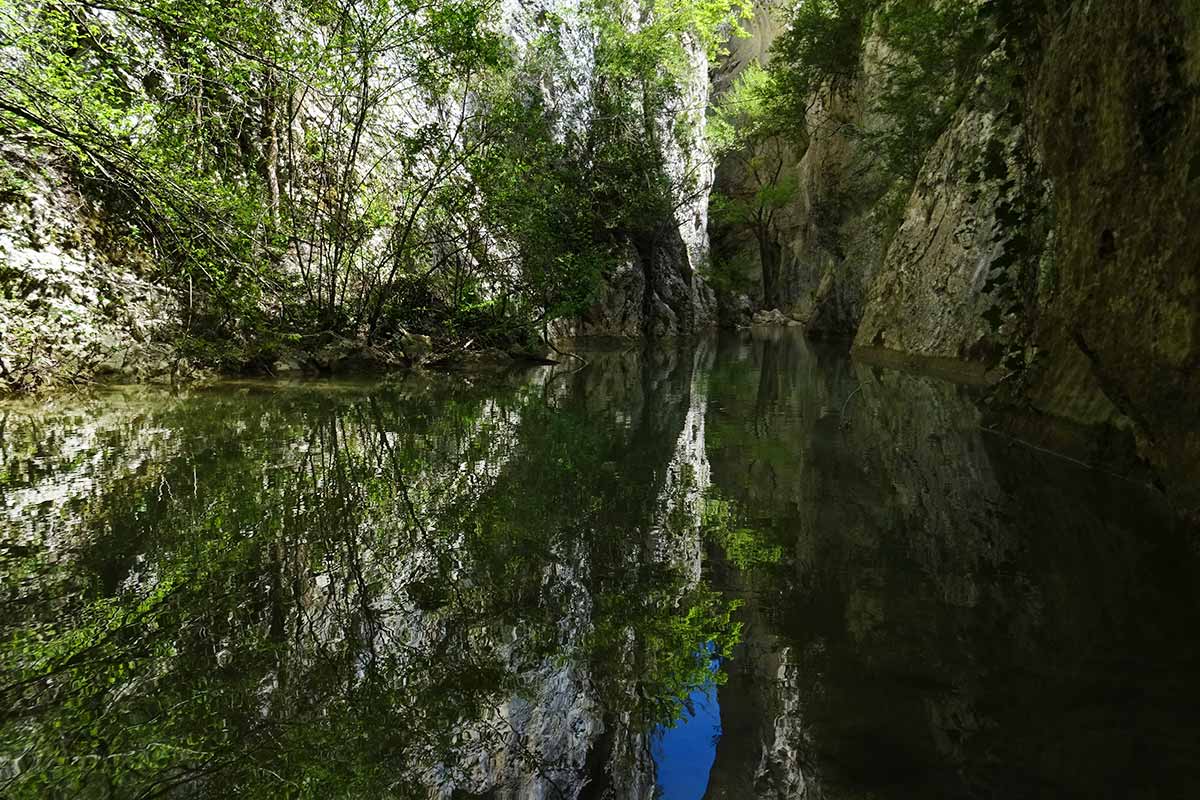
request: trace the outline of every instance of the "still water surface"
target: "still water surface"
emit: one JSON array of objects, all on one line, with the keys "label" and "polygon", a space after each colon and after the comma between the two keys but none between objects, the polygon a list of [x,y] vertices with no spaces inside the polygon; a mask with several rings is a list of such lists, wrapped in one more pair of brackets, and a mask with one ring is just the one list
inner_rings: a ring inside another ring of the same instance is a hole
[{"label": "still water surface", "polygon": [[966,389],[853,363],[785,331],[771,331],[695,343],[590,353],[589,364],[484,377],[412,377],[382,382],[241,383],[177,392],[138,389],[0,406],[0,793],[15,798],[319,797],[566,798],[1183,798],[1200,796],[1200,566],[1196,533],[1175,520],[1157,493],[988,434]]}]

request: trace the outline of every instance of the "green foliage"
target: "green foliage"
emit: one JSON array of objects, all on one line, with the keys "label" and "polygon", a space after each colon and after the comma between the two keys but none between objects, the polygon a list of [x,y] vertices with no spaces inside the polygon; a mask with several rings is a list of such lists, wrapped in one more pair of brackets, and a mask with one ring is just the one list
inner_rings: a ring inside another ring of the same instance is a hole
[{"label": "green foliage", "polygon": [[[508,310],[533,324],[581,313],[594,301],[603,279],[629,254],[630,242],[654,241],[664,225],[672,224],[675,204],[692,190],[691,176],[670,176],[663,159],[665,143],[659,122],[681,101],[680,86],[689,67],[689,42],[715,51],[722,34],[749,11],[741,0],[711,0],[701,3],[657,2],[640,22],[627,18],[623,4],[598,0],[583,7],[580,18],[547,18],[542,35],[524,53],[493,73],[479,95],[486,112],[470,136],[468,169],[477,194],[481,223],[515,253],[520,268],[493,277],[512,301]],[[564,37],[576,36],[580,26],[595,35],[594,66],[587,87],[575,83]],[[578,92],[584,107],[557,108],[545,92],[545,85],[562,84],[562,93]],[[669,131],[686,153],[694,140],[686,125]]]},{"label": "green foliage", "polygon": [[878,149],[883,162],[891,173],[908,178],[915,177],[928,150],[945,129],[978,75],[980,62],[986,52],[989,39],[980,14],[980,4],[972,0],[943,0],[933,3],[922,0],[891,0],[879,14],[878,31],[886,47],[882,50],[883,90],[874,109],[885,116],[887,124],[867,135],[869,145]]},{"label": "green foliage", "polygon": [[741,570],[746,570],[780,563],[782,556],[781,546],[767,543],[765,533],[744,523],[742,514],[733,502],[716,496],[705,497],[702,519],[705,533],[721,546],[727,559]]},{"label": "green foliage", "polygon": [[710,111],[707,131],[710,145],[717,156],[751,146],[760,141],[773,136],[790,134],[795,128],[795,120],[779,107],[776,100],[780,93],[775,76],[755,61],[744,67],[732,84],[719,98]]},{"label": "green foliage", "polygon": [[[673,726],[680,719],[690,693],[698,687],[723,684],[727,676],[722,672],[712,673],[711,657],[729,658],[741,635],[742,625],[731,618],[742,602],[724,600],[720,594],[704,587],[700,587],[675,600],[671,595],[672,589],[652,590],[642,597],[606,596],[601,610],[601,621],[592,637],[592,657],[614,670],[603,673],[609,687],[619,687],[621,682],[612,678],[636,675],[644,699],[635,709],[634,724],[644,729],[657,725]],[[622,659],[621,654],[633,640],[640,646],[631,659]],[[678,603],[675,613],[664,615],[657,610],[674,601]],[[621,698],[610,698],[609,702],[616,704]]]},{"label": "green foliage", "polygon": [[732,194],[715,193],[710,210],[718,221],[734,224],[768,224],[775,213],[790,204],[798,189],[796,178],[785,170],[797,125],[774,101],[780,90],[772,75],[755,62],[746,67],[716,104],[709,117],[710,140],[716,155],[734,158],[746,180]]},{"label": "green foliage", "polygon": [[750,276],[759,265],[756,261],[743,252],[728,256],[713,256],[705,266],[703,274],[706,281],[720,296],[728,296],[738,294],[747,294],[753,289],[753,282]]},{"label": "green foliage", "polygon": [[813,99],[823,92],[848,92],[863,75],[868,35],[879,44],[872,50],[869,68],[877,87],[870,98],[870,111],[883,116],[886,122],[869,130],[852,131],[865,137],[865,145],[887,175],[912,180],[929,148],[944,129],[978,74],[982,58],[994,43],[988,25],[991,3],[961,0],[814,0],[797,5],[787,30],[773,45],[770,75],[779,106],[801,126]]},{"label": "green foliage", "polygon": [[[272,332],[384,342],[410,328],[466,340],[465,322],[497,333],[581,312],[629,238],[651,240],[695,182],[690,176],[670,176],[663,163],[664,136],[691,137],[686,112],[674,130],[662,131],[661,120],[675,116],[694,45],[715,56],[724,37],[750,12],[747,0],[657,1],[635,11],[614,0],[587,2],[573,19],[546,17],[541,39],[524,49],[500,35],[497,5],[489,0],[374,0],[370,2],[161,0],[100,6],[44,0],[0,0],[0,34],[7,52],[0,69],[0,132],[64,158],[162,266],[159,279],[188,294],[184,338],[211,340],[223,352],[270,351]],[[544,89],[578,82],[559,37],[582,27],[595,42],[595,66],[577,119],[563,120]]]},{"label": "green foliage", "polygon": [[232,178],[243,173],[242,158],[221,122],[245,125],[243,94],[252,93],[261,65],[234,53],[248,51],[274,54],[278,20],[260,3],[153,2],[136,8],[114,7],[109,17],[61,3],[16,3],[0,2],[0,26],[16,57],[0,68],[0,128],[55,148],[75,160],[81,174],[123,205],[125,214],[138,225],[151,246],[167,257],[182,277],[192,277],[242,314],[253,307],[264,282],[255,265],[255,231],[263,214],[255,186]]},{"label": "green foliage", "polygon": [[[726,181],[725,190],[714,192],[710,199],[710,216],[716,223],[729,227],[749,229],[757,242],[764,304],[778,307],[782,299],[779,292],[780,247],[778,243],[777,219],[779,214],[790,205],[799,189],[798,179],[793,170],[794,151],[800,144],[787,110],[775,102],[780,93],[775,77],[755,62],[746,66],[712,110],[710,121],[714,151],[728,162],[737,164],[736,177]],[[716,259],[721,266],[713,271],[719,284],[735,290],[738,256]]]},{"label": "green foliage", "polygon": [[43,146],[67,159],[114,216],[131,223],[143,247],[158,256],[162,280],[188,293],[187,333],[220,342],[256,340],[267,330],[322,330],[378,338],[381,319],[395,316],[395,288],[402,275],[440,270],[444,221],[457,201],[452,178],[462,161],[460,130],[420,121],[417,106],[460,109],[473,76],[499,62],[504,46],[493,29],[493,5],[485,0],[397,0],[352,4],[288,0],[278,3],[165,0],[103,8],[41,0],[31,4],[0,0],[0,33],[11,56],[0,68],[0,129],[32,145]]},{"label": "green foliage", "polygon": [[502,237],[519,254],[520,268],[508,282],[506,294],[514,300],[513,311],[535,323],[581,312],[591,301],[611,257],[611,245],[606,240],[604,222],[595,217],[585,167],[572,153],[570,143],[557,139],[538,94],[524,91],[516,81],[503,81],[489,97],[489,119],[480,132],[480,145],[470,163],[472,181],[482,200],[481,222]]},{"label": "green foliage", "polygon": [[795,6],[787,28],[773,44],[771,71],[782,99],[794,111],[804,109],[813,94],[825,88],[836,91],[846,88],[861,75],[861,59],[864,40],[871,15],[886,0],[805,0]]},{"label": "green foliage", "polygon": [[[645,529],[666,494],[675,503],[694,488],[685,481],[669,494],[661,471],[611,469],[614,458],[631,465],[661,463],[672,454],[678,431],[650,413],[631,430],[589,405],[595,398],[567,385],[553,408],[539,385],[466,388],[459,380],[424,383],[201,391],[134,404],[97,402],[93,444],[78,448],[79,415],[46,412],[6,417],[0,477],[20,538],[0,543],[0,703],[0,794],[7,798],[180,796],[427,798],[433,766],[448,783],[470,769],[479,753],[512,751],[512,730],[499,722],[502,705],[558,686],[546,680],[547,668],[584,676],[611,708],[604,725],[638,735],[675,719],[688,694],[711,680],[709,649],[727,656],[740,633],[732,603],[660,557]],[[654,537],[695,536],[696,519],[670,514]],[[39,502],[36,488],[72,478],[64,506]]]}]

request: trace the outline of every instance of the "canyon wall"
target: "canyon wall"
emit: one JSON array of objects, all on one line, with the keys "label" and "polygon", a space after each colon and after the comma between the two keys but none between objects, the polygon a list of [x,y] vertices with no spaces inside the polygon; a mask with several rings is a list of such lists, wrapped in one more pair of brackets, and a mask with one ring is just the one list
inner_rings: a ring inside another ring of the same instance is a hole
[{"label": "canyon wall", "polygon": [[189,370],[184,360],[162,341],[164,332],[187,313],[186,301],[149,280],[154,254],[133,238],[127,228],[116,223],[49,158],[7,146],[0,149],[0,383],[33,390],[52,373],[68,383],[87,382],[97,375],[139,380],[167,380]]},{"label": "canyon wall", "polygon": [[[690,36],[685,44],[687,63],[674,94],[646,125],[654,130],[663,169],[671,187],[671,210],[664,218],[653,221],[654,235],[634,235],[626,230],[616,232],[624,244],[621,262],[605,279],[598,300],[577,319],[565,320],[556,326],[558,336],[657,336],[690,334],[717,324],[717,298],[700,273],[709,256],[708,209],[714,169],[705,138],[710,64],[703,45]],[[570,71],[554,77],[543,92],[558,107],[561,127],[585,135],[596,113],[591,96],[597,77],[594,55],[599,34],[582,15],[579,4],[570,0],[548,0],[544,2],[515,4],[506,14],[504,24],[523,48],[543,31],[546,18],[566,24],[567,35],[560,30]],[[629,4],[629,27],[635,30],[651,21],[647,11],[636,12],[636,4]]]},{"label": "canyon wall", "polygon": [[[0,387],[21,390],[112,376],[122,379],[173,379],[190,370],[179,351],[199,348],[197,363],[257,369],[331,368],[320,347],[297,353],[271,343],[253,321],[246,322],[247,353],[261,348],[262,358],[219,353],[229,337],[199,343],[207,322],[215,330],[256,314],[285,320],[290,312],[262,286],[273,289],[272,279],[263,279],[239,307],[224,307],[210,319],[200,310],[214,294],[198,277],[211,276],[202,247],[182,265],[163,251],[164,232],[137,220],[139,207],[119,200],[108,178],[91,176],[73,160],[14,136],[0,149]],[[603,231],[618,242],[616,268],[604,276],[596,303],[578,318],[558,321],[557,334],[634,336],[691,334],[716,323],[716,298],[700,273],[708,252],[708,197],[714,169],[705,144],[705,111],[710,86],[707,49],[693,34],[684,34],[687,62],[671,73],[676,84],[664,104],[629,109],[631,118],[654,134],[662,180],[670,188],[655,219],[638,220],[639,231]],[[596,53],[603,34],[589,6],[573,0],[544,0],[534,3],[505,2],[488,22],[516,58],[552,39],[559,59],[534,88],[557,135],[587,139],[600,113],[593,94],[604,79],[597,70]],[[462,126],[474,103],[489,102],[483,89],[460,103],[415,91],[391,93],[386,99],[356,145],[352,162],[365,173],[363,184],[382,203],[395,191],[396,173],[410,172],[433,185],[445,166],[425,158],[408,161],[396,155],[397,140],[428,128],[450,132]],[[304,280],[325,243],[299,240],[279,253],[256,249],[242,266],[246,273],[269,264],[282,285]],[[288,141],[307,141],[335,115],[325,98],[299,98],[286,131]],[[472,229],[476,260],[502,263],[515,257],[497,237]],[[617,12],[629,30],[640,30],[653,21],[649,10],[630,2]],[[514,267],[508,283],[501,279],[479,289],[485,300],[520,290],[521,271]],[[377,236],[364,244],[364,264],[386,263],[388,238]],[[267,145],[247,136],[243,161],[252,164],[267,158]],[[433,265],[449,257],[436,236],[425,253]],[[476,179],[462,164],[441,180],[468,183]],[[291,177],[301,193],[313,188],[303,180],[317,180],[296,166]],[[385,60],[378,65],[378,81],[386,83],[398,67]],[[190,270],[198,276],[196,291],[179,275]],[[338,340],[328,350],[345,349]]]},{"label": "canyon wall", "polygon": [[[809,333],[852,336],[858,357],[989,385],[999,406],[1057,422],[1053,435],[1021,430],[1096,460],[1140,458],[1184,509],[1200,509],[1200,438],[1195,429],[1200,396],[1200,270],[1198,258],[1200,115],[1200,12],[1194,3],[1160,0],[1069,2],[1027,4],[1012,13],[1024,26],[1000,40],[910,185],[884,185],[872,171],[866,133],[888,123],[872,115],[878,94],[876,44],[869,30],[859,77],[850,87],[816,98],[804,133],[808,147],[786,166],[799,187],[774,235],[783,251],[783,310],[806,324]],[[723,163],[717,187],[743,179]],[[759,22],[753,35],[771,37],[779,26]],[[738,231],[714,230],[714,242],[736,240]],[[744,51],[761,54],[770,41],[742,46]]]}]

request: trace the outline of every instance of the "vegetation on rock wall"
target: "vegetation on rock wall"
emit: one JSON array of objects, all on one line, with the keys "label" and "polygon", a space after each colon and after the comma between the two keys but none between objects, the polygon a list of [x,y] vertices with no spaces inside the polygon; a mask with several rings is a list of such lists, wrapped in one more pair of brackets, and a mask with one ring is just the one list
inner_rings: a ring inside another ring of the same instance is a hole
[{"label": "vegetation on rock wall", "polygon": [[[795,129],[787,107],[782,108],[773,102],[771,75],[757,65],[751,65],[737,79],[729,91],[720,98],[714,109],[711,138],[715,155],[736,162],[744,180],[730,191],[713,193],[711,209],[714,221],[720,225],[746,226],[755,238],[761,273],[764,305],[770,309],[783,305],[780,284],[782,255],[777,228],[777,217],[793,200],[798,189],[798,181],[788,168],[794,156],[791,140]],[[741,270],[717,268],[714,272],[718,288],[728,291],[745,289],[735,278]]]},{"label": "vegetation on rock wall", "polygon": [[[656,125],[677,92],[689,47],[716,49],[719,36],[745,12],[738,0],[691,3],[655,0],[634,19],[622,5],[599,0],[576,10],[577,20],[541,13],[537,43],[524,48],[507,33],[501,9],[488,0],[375,0],[371,2],[155,0],[139,4],[0,0],[0,133],[23,148],[56,157],[157,264],[154,279],[175,290],[185,306],[177,335],[187,352],[224,366],[268,365],[287,350],[314,351],[335,341],[397,353],[410,331],[432,335],[447,347],[518,344],[540,323],[577,312],[593,298],[612,263],[613,232],[666,223],[682,189],[666,177]],[[543,112],[544,93],[567,78],[586,84],[591,114],[567,133]],[[592,74],[570,75],[577,65],[554,59],[570,26],[583,27],[595,43]]]},{"label": "vegetation on rock wall", "polygon": [[[1089,430],[1081,436],[1102,451],[1133,451],[1162,472],[1164,485],[1187,508],[1196,509],[1195,332],[1200,316],[1190,210],[1198,203],[1193,170],[1200,93],[1195,4],[1170,0],[1091,2],[1028,0],[808,0],[787,11],[787,26],[774,42],[764,78],[748,70],[721,102],[737,106],[741,119],[719,106],[715,117],[735,120],[736,157],[749,164],[775,137],[788,136],[798,152],[776,172],[775,193],[797,174],[801,185],[765,237],[785,247],[783,277],[801,289],[782,298],[813,331],[854,335],[857,352],[904,363],[960,363],[1001,387],[993,396],[1001,405],[1053,416]],[[761,257],[764,291],[773,283],[774,259]],[[743,216],[728,223],[759,236],[754,219]],[[743,174],[735,188],[761,194]],[[752,88],[757,97],[748,104],[738,96]]]},{"label": "vegetation on rock wall", "polygon": [[[719,97],[711,114],[722,159],[714,219],[720,229],[713,272],[718,278],[747,276],[746,261],[758,262],[763,307],[793,310],[814,329],[846,330],[843,318],[860,316],[864,287],[836,288],[846,280],[829,283],[837,263],[850,257],[876,259],[898,226],[923,160],[979,78],[989,46],[995,45],[988,5],[960,0],[933,3],[902,0],[815,0],[779,13],[781,30],[771,44],[768,64],[749,63]],[[846,305],[826,321],[800,301],[805,293],[817,295],[816,303]],[[756,243],[753,249],[737,245],[740,228]],[[810,279],[796,275],[798,267],[817,273]],[[854,245],[845,239],[872,239],[874,244]],[[753,285],[737,287],[760,294]]]}]

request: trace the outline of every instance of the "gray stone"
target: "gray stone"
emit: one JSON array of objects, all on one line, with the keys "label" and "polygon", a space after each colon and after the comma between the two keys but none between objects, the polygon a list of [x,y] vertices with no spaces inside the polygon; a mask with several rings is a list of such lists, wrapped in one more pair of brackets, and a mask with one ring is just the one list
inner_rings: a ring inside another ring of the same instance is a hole
[{"label": "gray stone", "polygon": [[413,362],[420,362],[433,351],[432,341],[430,336],[405,332],[399,340],[404,355]]},{"label": "gray stone", "polygon": [[1035,271],[1048,235],[1046,193],[1039,166],[1029,159],[1024,126],[1017,120],[969,105],[963,108],[929,154],[904,214],[904,219],[888,250],[881,270],[870,288],[855,343],[858,348],[875,347],[928,357],[975,361],[989,368],[997,367],[1010,350],[1021,345],[1022,327],[1005,321],[1026,319],[1030,299],[1023,292],[1023,276]]}]

